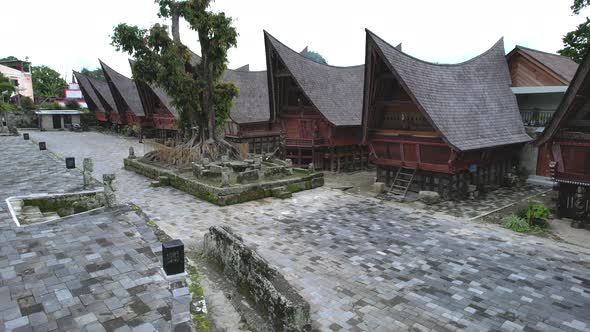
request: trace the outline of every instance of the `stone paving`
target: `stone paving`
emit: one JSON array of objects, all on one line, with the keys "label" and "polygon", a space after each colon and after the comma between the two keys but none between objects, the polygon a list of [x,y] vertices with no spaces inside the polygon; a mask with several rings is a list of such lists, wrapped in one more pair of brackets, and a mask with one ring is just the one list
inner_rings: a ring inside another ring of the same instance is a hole
[{"label": "stone paving", "polygon": [[551,190],[550,188],[528,185],[523,185],[514,187],[502,187],[491,192],[486,193],[474,200],[449,201],[445,201],[438,204],[426,207],[427,210],[432,211],[445,213],[453,216],[467,218],[475,218],[489,212],[506,207],[506,206]]},{"label": "stone paving", "polygon": [[[296,194],[289,200],[268,199],[227,207],[217,207],[170,188],[149,188],[149,180],[122,170],[122,158],[126,156],[130,141],[95,133],[32,133],[32,137],[47,140],[50,148],[63,156],[94,156],[97,170],[119,173],[121,195],[139,205],[166,233],[197,247],[209,225],[229,224],[265,258],[278,267],[287,278],[311,304],[313,325],[317,330],[390,331],[394,330],[543,331],[590,331],[590,250],[534,237],[521,235],[498,227],[473,223],[425,211],[347,194],[337,190],[321,188]],[[98,146],[91,152],[88,146]]]},{"label": "stone paving", "polygon": [[161,265],[158,258],[161,245],[145,222],[128,208],[98,211],[43,224],[17,228],[7,209],[5,199],[10,196],[44,192],[51,193],[81,190],[82,176],[77,170],[66,170],[64,162],[47,151],[39,151],[37,146],[18,137],[0,137],[0,276],[0,331],[167,331],[175,327],[179,330],[190,331],[189,294],[183,282],[169,283],[159,271]]}]

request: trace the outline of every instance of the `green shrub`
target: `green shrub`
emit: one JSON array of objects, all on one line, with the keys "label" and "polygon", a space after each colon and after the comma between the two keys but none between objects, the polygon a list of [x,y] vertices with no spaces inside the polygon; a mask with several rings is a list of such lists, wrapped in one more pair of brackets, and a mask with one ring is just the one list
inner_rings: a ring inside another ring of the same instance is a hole
[{"label": "green shrub", "polygon": [[63,108],[59,103],[55,102],[43,102],[39,107],[40,109],[55,110],[62,110]]},{"label": "green shrub", "polygon": [[518,232],[529,232],[530,230],[530,226],[526,219],[521,218],[514,214],[504,218],[504,222],[503,225],[504,227],[512,230]]},{"label": "green shrub", "polygon": [[67,99],[65,102],[65,108],[71,110],[78,110],[80,109],[80,105],[78,101],[74,99]]},{"label": "green shrub", "polygon": [[516,211],[515,214],[517,216],[524,219],[528,219],[527,216],[527,215],[529,208],[527,205],[520,205],[522,206],[518,206]]},{"label": "green shrub", "polygon": [[31,110],[35,109],[35,106],[33,101],[30,97],[26,96],[21,96],[21,107],[26,110]]},{"label": "green shrub", "polygon": [[547,221],[549,217],[550,213],[549,209],[542,204],[529,201],[529,206],[528,210],[526,214],[526,218],[531,226],[536,225],[543,227],[548,226]]}]

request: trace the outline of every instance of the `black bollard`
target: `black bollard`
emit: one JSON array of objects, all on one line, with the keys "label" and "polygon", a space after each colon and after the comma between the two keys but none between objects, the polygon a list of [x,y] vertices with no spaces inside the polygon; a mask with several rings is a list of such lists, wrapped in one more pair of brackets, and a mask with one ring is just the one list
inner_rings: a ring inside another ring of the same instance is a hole
[{"label": "black bollard", "polygon": [[75,158],[73,157],[68,157],[65,159],[66,163],[66,168],[69,169],[74,169],[76,167],[75,164]]},{"label": "black bollard", "polygon": [[172,240],[162,244],[162,248],[163,268],[165,272],[168,276],[184,273],[185,269],[184,262],[184,245],[181,240]]}]

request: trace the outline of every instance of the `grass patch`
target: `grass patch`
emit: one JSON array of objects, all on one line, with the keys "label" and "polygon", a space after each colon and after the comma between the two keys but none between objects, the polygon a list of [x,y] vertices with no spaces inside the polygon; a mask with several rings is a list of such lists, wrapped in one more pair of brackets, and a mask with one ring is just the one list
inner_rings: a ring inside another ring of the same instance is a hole
[{"label": "grass patch", "polygon": [[524,219],[516,215],[511,215],[507,217],[506,217],[503,224],[504,227],[520,233],[526,233],[530,231],[531,229],[528,222]]},{"label": "grass patch", "polygon": [[204,303],[204,294],[203,289],[201,285],[200,277],[197,270],[195,266],[191,264],[187,264],[187,271],[189,278],[189,291],[191,295],[191,315],[192,319],[193,327],[195,331],[209,332],[211,329],[209,320],[206,311],[206,309],[204,310],[199,309],[195,304],[200,303]]}]

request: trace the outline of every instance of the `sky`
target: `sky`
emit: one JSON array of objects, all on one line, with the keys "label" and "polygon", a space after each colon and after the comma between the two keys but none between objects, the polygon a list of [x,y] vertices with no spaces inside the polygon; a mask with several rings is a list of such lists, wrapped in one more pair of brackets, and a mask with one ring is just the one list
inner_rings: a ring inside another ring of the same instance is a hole
[{"label": "sky", "polygon": [[[506,52],[519,45],[553,53],[562,47],[562,36],[584,21],[590,10],[586,9],[579,15],[572,15],[570,7],[574,0],[425,0],[417,1],[403,0],[288,0],[216,0],[212,7],[233,17],[239,35],[237,48],[229,51],[229,68],[236,68],[250,63],[250,70],[265,70],[263,30],[267,31],[288,46],[298,51],[306,47],[321,54],[331,65],[344,66],[363,64],[365,53],[365,29],[369,29],[393,45],[402,43],[404,52],[427,61],[442,63],[455,63],[467,60],[489,49],[499,38],[504,37]],[[117,52],[110,42],[113,27],[122,22],[147,28],[156,23],[170,23],[156,17],[157,7],[153,0],[18,0],[18,12],[10,13],[5,5],[0,18],[0,31],[10,31],[0,44],[0,57],[12,55],[23,59],[28,56],[33,65],[46,65],[71,78],[71,70],[99,67],[98,58],[123,74],[130,76],[127,54]],[[198,39],[185,23],[181,29],[181,37],[184,43],[199,54]]]}]

